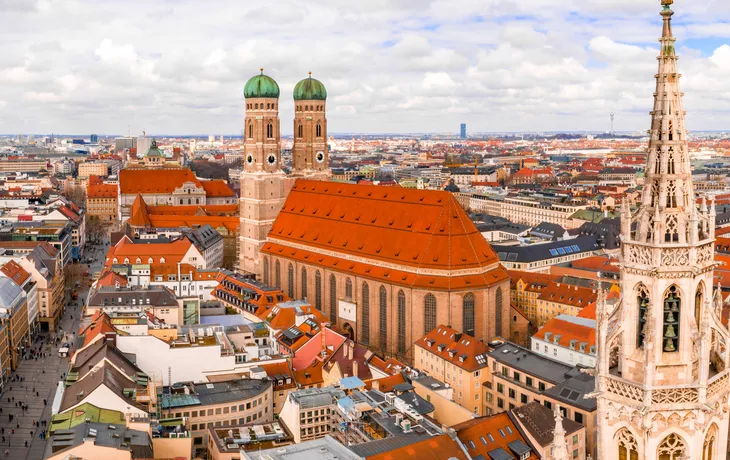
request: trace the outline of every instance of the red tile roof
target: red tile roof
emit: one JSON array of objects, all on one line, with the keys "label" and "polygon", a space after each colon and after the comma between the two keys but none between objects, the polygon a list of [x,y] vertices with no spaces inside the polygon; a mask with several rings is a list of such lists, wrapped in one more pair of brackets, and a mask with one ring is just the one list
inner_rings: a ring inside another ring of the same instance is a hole
[{"label": "red tile roof", "polygon": [[206,193],[206,197],[235,197],[235,194],[224,180],[207,180],[205,181],[200,181]]},{"label": "red tile roof", "polygon": [[[507,413],[501,413],[496,415],[477,418],[458,424],[452,427],[456,431],[458,439],[462,442],[472,458],[474,458],[480,455],[484,458],[491,458],[488,453],[499,448],[511,453],[508,443],[519,440],[529,446],[530,442],[522,436],[512,420]],[[534,460],[538,458],[533,452],[526,458]]]},{"label": "red tile roof", "polygon": [[125,194],[169,194],[186,182],[193,182],[197,187],[201,187],[201,181],[197,179],[191,170],[187,169],[157,169],[153,170],[141,169],[124,169],[120,171],[119,180],[120,193]]},{"label": "red tile roof", "polygon": [[25,282],[31,275],[21,267],[18,263],[13,260],[10,260],[0,268],[0,271],[6,276],[15,282],[18,286],[22,286]]},{"label": "red tile roof", "polygon": [[138,257],[141,264],[147,264],[149,258],[154,259],[152,263],[167,264],[176,264],[181,261],[192,245],[188,239],[183,238],[167,243],[157,243],[147,244],[143,243],[135,244],[125,236],[116,245],[111,247],[108,252],[106,258],[105,265],[109,266],[113,264],[116,257],[117,263],[122,264],[126,258],[130,264],[135,264]]},{"label": "red tile roof", "polygon": [[563,283],[553,282],[546,287],[538,298],[538,300],[552,302],[564,305],[568,305],[576,307],[585,307],[596,300],[597,296],[595,290],[579,286],[574,286]]},{"label": "red tile roof", "polygon": [[476,359],[488,353],[489,349],[485,343],[445,325],[441,325],[416,341],[414,345],[458,367],[471,372],[488,366],[486,358],[482,359]]},{"label": "red tile roof", "polygon": [[430,459],[437,459],[441,460],[452,459],[467,460],[467,457],[457,442],[450,437],[449,434],[441,434],[427,439],[366,458],[368,460],[392,460],[415,459],[421,460]]},{"label": "red tile roof", "polygon": [[[578,324],[555,317],[549,320],[535,335],[536,338],[558,344],[565,348],[569,348],[572,340],[576,341],[574,347],[578,352],[580,343],[586,343],[585,352],[588,353],[590,347],[596,345],[596,328]],[[550,334],[548,338],[545,337],[546,333]],[[558,341],[554,342],[556,337],[558,337]]]},{"label": "red tile roof", "polygon": [[421,269],[456,270],[496,268],[498,257],[450,192],[386,188],[307,180],[297,180],[269,234],[276,242],[302,244],[316,250],[335,251],[345,257],[359,257],[379,262],[398,264]]}]

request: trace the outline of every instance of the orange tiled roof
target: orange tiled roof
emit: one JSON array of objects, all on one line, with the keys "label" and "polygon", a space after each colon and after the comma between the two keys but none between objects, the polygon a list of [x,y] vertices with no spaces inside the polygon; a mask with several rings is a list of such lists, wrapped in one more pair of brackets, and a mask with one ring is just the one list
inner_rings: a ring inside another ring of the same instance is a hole
[{"label": "orange tiled roof", "polygon": [[575,260],[571,262],[571,267],[578,269],[586,270],[594,272],[615,273],[619,273],[620,268],[614,264],[618,262],[617,259],[601,256],[593,256],[582,259]]},{"label": "orange tiled roof", "polygon": [[304,387],[310,387],[322,384],[324,382],[323,375],[323,369],[324,363],[316,359],[312,364],[312,365],[304,369],[294,371],[294,377],[298,384]]},{"label": "orange tiled roof", "polygon": [[515,289],[518,281],[521,280],[526,284],[525,290],[529,291],[538,292],[542,291],[549,284],[560,279],[560,275],[554,275],[543,273],[538,273],[515,270],[506,270],[511,280],[511,289]]},{"label": "orange tiled roof", "polygon": [[235,197],[235,194],[224,180],[208,180],[204,181],[200,181],[206,193],[206,197]]},{"label": "orange tiled roof", "polygon": [[315,250],[335,251],[346,257],[362,257],[378,262],[390,263],[423,269],[459,270],[494,267],[498,264],[497,256],[450,192],[387,188],[299,179],[294,185],[268,236],[284,243],[303,244]]},{"label": "orange tiled roof", "polygon": [[399,384],[406,383],[406,381],[402,374],[398,373],[399,374],[391,375],[378,379],[376,379],[366,382],[367,389],[371,389],[375,388],[381,392],[386,393],[393,391],[394,386]]},{"label": "orange tiled roof", "polygon": [[[546,333],[550,333],[548,341],[552,343],[556,343],[562,347],[569,348],[572,340],[576,341],[575,349],[578,350],[578,344],[586,343],[585,353],[588,353],[590,347],[596,345],[596,328],[578,324],[555,317],[549,320],[535,335],[535,337],[544,340]],[[554,342],[556,337],[558,337],[558,342]]]},{"label": "orange tiled roof", "polygon": [[489,350],[486,344],[474,338],[445,325],[441,325],[416,341],[414,344],[419,347],[458,367],[471,372],[486,367],[487,363],[487,359],[479,360],[476,357],[486,354]]},{"label": "orange tiled roof", "polygon": [[115,332],[116,330],[111,324],[109,316],[100,309],[92,318],[90,324],[84,329],[80,330],[79,335],[84,337],[83,345],[78,348],[83,348],[93,341],[98,336],[110,332]]},{"label": "orange tiled roof", "polygon": [[18,263],[13,260],[10,260],[1,267],[0,266],[0,271],[6,276],[15,282],[18,286],[22,286],[25,282],[31,275],[21,267]]},{"label": "orange tiled roof", "polygon": [[362,278],[367,278],[397,285],[412,287],[423,287],[432,290],[471,290],[496,285],[508,279],[507,272],[501,265],[481,275],[469,275],[449,277],[416,274],[412,272],[394,270],[380,266],[357,262],[343,258],[322,255],[316,252],[290,248],[282,244],[266,243],[260,252],[284,257],[302,262],[316,265],[344,273],[350,273]]},{"label": "orange tiled roof", "polygon": [[106,286],[117,286],[115,285],[123,286],[127,286],[128,282],[126,278],[114,272],[108,271],[99,278],[97,282],[97,287]]},{"label": "orange tiled roof", "polygon": [[185,238],[178,239],[169,243],[137,244],[133,243],[129,238],[125,237],[118,242],[116,246],[112,246],[107,253],[105,265],[111,265],[116,257],[118,264],[124,263],[124,259],[128,259],[130,264],[135,264],[137,258],[141,259],[139,263],[147,264],[149,258],[154,259],[152,263],[169,264],[176,264],[181,261],[192,245],[190,241]]},{"label": "orange tiled roof", "polygon": [[[485,417],[476,418],[456,425],[452,427],[456,432],[458,438],[462,442],[472,458],[474,458],[480,455],[484,458],[491,458],[488,453],[496,449],[501,448],[510,453],[508,443],[519,440],[530,446],[530,442],[524,438],[507,413],[505,412],[499,414]],[[536,455],[532,453],[527,458],[533,460],[537,459]]]},{"label": "orange tiled roof", "polygon": [[452,459],[466,460],[467,457],[456,441],[452,439],[448,434],[443,434],[437,436],[431,437],[422,441],[411,444],[372,456],[365,458],[368,460],[386,460],[421,459]]},{"label": "orange tiled roof", "polygon": [[129,226],[144,227],[151,227],[150,221],[148,215],[148,208],[146,203],[140,194],[138,194],[135,199],[130,209],[130,217],[128,220]]},{"label": "orange tiled roof", "polygon": [[161,205],[147,205],[148,214],[153,215],[197,216],[203,214],[209,216],[234,216],[238,214],[239,204],[225,204],[223,205],[185,205],[181,206]]},{"label": "orange tiled roof", "polygon": [[157,169],[153,170],[143,169],[124,169],[120,171],[119,180],[120,193],[125,194],[169,194],[186,182],[193,182],[197,187],[201,187],[201,181],[197,179],[191,170],[187,169]]},{"label": "orange tiled roof", "polygon": [[215,229],[224,228],[229,232],[238,233],[240,225],[240,220],[238,217],[216,216],[185,216],[163,215],[148,215],[149,226],[153,228],[171,228],[188,227],[201,226],[207,224]]},{"label": "orange tiled roof", "polygon": [[87,187],[87,198],[117,198],[118,194],[118,190],[117,185],[111,184],[92,184]]},{"label": "orange tiled roof", "polygon": [[592,289],[579,286],[574,286],[563,283],[551,282],[542,292],[537,300],[547,301],[582,308],[595,301],[597,296],[596,292]]},{"label": "orange tiled roof", "polygon": [[317,309],[310,305],[306,306],[299,306],[298,309],[292,308],[283,308],[277,304],[270,309],[268,309],[259,316],[262,320],[267,320],[271,328],[275,330],[279,330],[288,329],[296,324],[297,309],[306,315],[313,315],[312,319],[320,324],[329,322],[329,319]]}]

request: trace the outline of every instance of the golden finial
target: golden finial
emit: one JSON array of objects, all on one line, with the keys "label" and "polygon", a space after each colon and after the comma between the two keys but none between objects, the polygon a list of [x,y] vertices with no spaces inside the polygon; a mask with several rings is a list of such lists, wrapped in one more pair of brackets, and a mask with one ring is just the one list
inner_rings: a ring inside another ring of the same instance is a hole
[{"label": "golden finial", "polygon": [[661,4],[664,6],[671,6],[674,2],[674,0],[661,0]]},{"label": "golden finial", "polygon": [[308,73],[311,78],[312,73],[310,70]]},{"label": "golden finial", "polygon": [[263,75],[264,69],[262,66],[260,69],[262,75]]}]

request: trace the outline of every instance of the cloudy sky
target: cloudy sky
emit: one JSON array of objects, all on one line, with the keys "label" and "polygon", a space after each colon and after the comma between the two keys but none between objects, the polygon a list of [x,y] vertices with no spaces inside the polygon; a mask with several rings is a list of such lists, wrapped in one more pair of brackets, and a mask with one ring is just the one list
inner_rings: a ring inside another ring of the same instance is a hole
[{"label": "cloudy sky", "polygon": [[[609,112],[616,112],[616,130],[647,130],[661,25],[659,0],[216,0],[0,0],[0,133],[58,133],[141,134],[240,134],[243,123],[243,85],[261,66],[282,88],[281,111],[285,134],[291,132],[293,86],[310,71],[328,87],[328,118],[331,133],[426,132],[455,132],[464,121],[472,132],[581,130],[609,130]],[[675,24],[689,127],[694,130],[730,130],[730,0],[677,0]]]}]

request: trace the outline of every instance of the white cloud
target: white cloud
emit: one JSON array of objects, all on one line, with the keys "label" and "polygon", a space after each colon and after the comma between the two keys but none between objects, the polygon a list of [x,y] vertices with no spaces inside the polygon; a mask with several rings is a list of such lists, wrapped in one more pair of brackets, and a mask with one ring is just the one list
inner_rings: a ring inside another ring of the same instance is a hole
[{"label": "white cloud", "polygon": [[[645,130],[648,122],[661,21],[658,4],[625,0],[378,0],[363,2],[284,0],[262,4],[232,0],[171,2],[166,0],[37,0],[0,0],[0,100],[4,101],[3,131],[123,133],[129,125],[133,132],[168,133],[239,133],[242,120],[242,88],[261,66],[278,81],[282,90],[281,115],[285,133],[290,127],[292,86],[310,71],[328,87],[330,132],[417,132],[456,130],[460,122],[468,122],[470,131],[607,129],[609,111],[616,111],[618,130]],[[683,47],[705,37],[730,37],[727,26],[718,19],[730,16],[730,1],[678,3],[674,20],[691,129],[719,129],[729,127],[730,40],[702,50]]]}]

